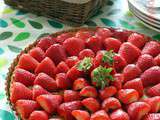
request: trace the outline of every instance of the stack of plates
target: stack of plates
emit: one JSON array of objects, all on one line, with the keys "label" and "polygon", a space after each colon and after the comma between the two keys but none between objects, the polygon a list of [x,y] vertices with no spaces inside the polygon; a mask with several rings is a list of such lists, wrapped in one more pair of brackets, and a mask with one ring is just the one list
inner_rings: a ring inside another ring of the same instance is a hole
[{"label": "stack of plates", "polygon": [[148,27],[157,31],[160,32],[160,0],[128,0],[128,3],[130,11],[140,20]]}]

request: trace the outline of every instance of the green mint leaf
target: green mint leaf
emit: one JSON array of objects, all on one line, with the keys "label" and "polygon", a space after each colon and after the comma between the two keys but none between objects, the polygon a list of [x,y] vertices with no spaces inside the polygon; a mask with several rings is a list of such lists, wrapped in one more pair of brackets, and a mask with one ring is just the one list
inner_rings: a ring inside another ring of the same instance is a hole
[{"label": "green mint leaf", "polygon": [[88,71],[92,66],[92,59],[89,57],[85,57],[84,59],[80,61],[77,65],[78,70],[83,71]]},{"label": "green mint leaf", "polygon": [[106,51],[103,56],[102,61],[103,63],[107,63],[106,62],[110,65],[113,65],[114,59],[113,58],[115,54],[112,49],[111,51],[110,49],[110,51]]}]

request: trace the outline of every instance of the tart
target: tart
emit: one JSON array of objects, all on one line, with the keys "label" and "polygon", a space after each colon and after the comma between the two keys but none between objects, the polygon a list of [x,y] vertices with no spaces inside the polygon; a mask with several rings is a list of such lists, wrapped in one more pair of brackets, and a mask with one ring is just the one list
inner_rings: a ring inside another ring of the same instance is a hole
[{"label": "tart", "polygon": [[96,27],[98,28],[79,28],[72,30],[59,32],[46,37],[41,38],[30,45],[23,51],[17,57],[11,65],[7,77],[6,88],[8,99],[13,109],[22,120],[160,120],[160,114],[158,113],[160,109],[160,43],[159,43],[144,35],[131,31],[117,29]]}]

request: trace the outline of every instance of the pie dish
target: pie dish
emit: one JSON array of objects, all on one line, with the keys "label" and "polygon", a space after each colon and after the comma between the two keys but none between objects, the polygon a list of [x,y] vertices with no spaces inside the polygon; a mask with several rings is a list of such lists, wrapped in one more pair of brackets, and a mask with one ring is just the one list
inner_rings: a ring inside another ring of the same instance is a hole
[{"label": "pie dish", "polygon": [[6,91],[8,99],[12,108],[22,120],[160,120],[160,114],[158,113],[160,109],[160,50],[160,43],[151,39],[145,35],[132,31],[110,28],[95,27],[97,28],[77,28],[56,33],[42,38],[36,41],[23,50],[12,63],[7,76],[6,87]]}]

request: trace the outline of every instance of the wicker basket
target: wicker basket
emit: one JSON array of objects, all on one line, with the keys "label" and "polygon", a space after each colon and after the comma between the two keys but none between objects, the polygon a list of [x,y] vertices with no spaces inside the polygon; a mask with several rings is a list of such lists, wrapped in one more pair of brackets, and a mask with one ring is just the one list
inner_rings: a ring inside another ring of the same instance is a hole
[{"label": "wicker basket", "polygon": [[38,15],[46,16],[47,17],[56,19],[62,22],[67,23],[71,25],[77,26],[81,25],[86,21],[101,7],[104,0],[5,0],[5,3],[15,8],[21,9],[21,10],[30,12],[34,13]]}]

